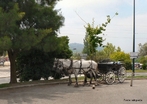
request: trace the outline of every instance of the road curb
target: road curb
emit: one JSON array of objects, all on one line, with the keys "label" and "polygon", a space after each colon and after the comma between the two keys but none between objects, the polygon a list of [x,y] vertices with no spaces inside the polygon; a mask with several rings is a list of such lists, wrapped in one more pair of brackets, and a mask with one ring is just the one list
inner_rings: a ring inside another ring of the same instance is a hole
[{"label": "road curb", "polygon": [[13,85],[9,87],[0,88],[0,90],[14,89],[17,88],[29,87],[38,86],[45,85],[49,85],[62,84],[67,84],[69,82],[67,81],[61,81],[59,82],[54,82],[42,83],[30,84],[18,85],[14,85],[13,87]]},{"label": "road curb", "polygon": [[[49,82],[43,83],[29,84],[17,85],[13,85],[9,87],[0,88],[0,90],[14,89],[17,88],[30,87],[36,86],[49,85],[63,84],[68,84],[68,81],[56,81],[54,82]],[[140,79],[134,78],[133,80],[147,80],[147,79]],[[128,80],[132,80],[130,78],[125,79]],[[80,81],[78,82],[84,82],[82,81],[78,80]]]}]

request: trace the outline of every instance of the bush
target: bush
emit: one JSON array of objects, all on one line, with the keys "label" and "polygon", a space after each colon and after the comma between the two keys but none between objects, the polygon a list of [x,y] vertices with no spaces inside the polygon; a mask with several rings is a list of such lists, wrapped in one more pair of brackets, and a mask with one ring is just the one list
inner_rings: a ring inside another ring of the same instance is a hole
[{"label": "bush", "polygon": [[125,62],[125,67],[127,70],[132,69],[132,65],[131,62],[127,61],[129,62]]},{"label": "bush", "polygon": [[142,67],[144,70],[146,69],[147,65],[145,64],[143,64]]},{"label": "bush", "polygon": [[54,71],[53,70],[51,76],[55,79],[61,79],[59,78],[63,77],[61,73],[58,73]]},{"label": "bush", "polygon": [[20,81],[38,80],[41,80],[39,79],[43,78],[47,80],[49,79],[47,78],[51,75],[51,71],[53,64],[54,58],[52,57],[51,56],[49,53],[45,53],[39,50],[34,49],[34,50],[29,51],[21,52],[20,56],[17,57],[17,70],[18,76],[16,77],[20,78]]}]

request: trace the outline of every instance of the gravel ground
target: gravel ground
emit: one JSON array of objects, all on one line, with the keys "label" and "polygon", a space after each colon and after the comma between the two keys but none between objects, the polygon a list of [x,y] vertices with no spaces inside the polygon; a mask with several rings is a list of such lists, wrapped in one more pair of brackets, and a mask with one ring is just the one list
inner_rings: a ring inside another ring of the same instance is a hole
[{"label": "gravel ground", "polygon": [[66,85],[68,84],[60,84],[48,85],[34,86],[30,87],[26,87],[11,89],[0,90],[0,104],[147,104],[147,80],[134,80],[133,85],[133,87],[130,87],[130,80],[127,80],[123,83],[116,83],[112,85],[102,84],[98,86],[94,89],[93,90],[91,86],[84,86],[84,88],[81,84],[79,87],[75,88],[74,85],[68,86]]}]

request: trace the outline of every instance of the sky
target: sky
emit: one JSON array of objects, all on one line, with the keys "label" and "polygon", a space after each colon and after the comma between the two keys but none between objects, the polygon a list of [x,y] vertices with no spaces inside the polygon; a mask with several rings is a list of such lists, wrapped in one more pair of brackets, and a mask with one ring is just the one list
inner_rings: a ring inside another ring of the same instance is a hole
[{"label": "sky", "polygon": [[[134,0],[80,0],[82,1],[76,0],[62,0],[57,3],[56,8],[57,9],[61,9],[61,12],[65,19],[63,28],[60,28],[60,33],[59,31],[58,36],[68,36],[69,38],[69,43],[79,43],[83,44],[83,39],[85,38],[86,30],[84,26],[88,25],[86,24],[88,23],[92,24],[93,19],[94,21],[94,27],[99,26],[103,23],[105,23],[107,19],[107,15],[110,15],[111,19],[112,19],[110,23],[106,28],[106,31],[103,32],[104,35],[100,35],[105,39],[106,39],[103,44],[106,45],[108,42],[113,44],[113,45],[117,47],[119,46],[122,50],[123,51],[127,53],[133,52],[133,2]],[[147,0],[135,0],[135,48],[135,52],[138,52],[139,48],[139,44],[145,44],[147,41]],[[115,14],[117,11],[118,15],[116,17]]]}]

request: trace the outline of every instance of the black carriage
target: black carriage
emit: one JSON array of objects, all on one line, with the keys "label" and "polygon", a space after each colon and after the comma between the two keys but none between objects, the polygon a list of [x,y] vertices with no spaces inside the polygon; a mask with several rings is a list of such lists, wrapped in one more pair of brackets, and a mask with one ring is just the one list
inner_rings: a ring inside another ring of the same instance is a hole
[{"label": "black carriage", "polygon": [[109,61],[106,61],[98,63],[98,66],[99,74],[102,78],[102,80],[103,80],[108,84],[113,84],[115,81],[117,77],[119,79],[117,80],[121,83],[123,83],[125,81],[126,75],[126,70],[123,63],[119,61],[117,62]]}]

